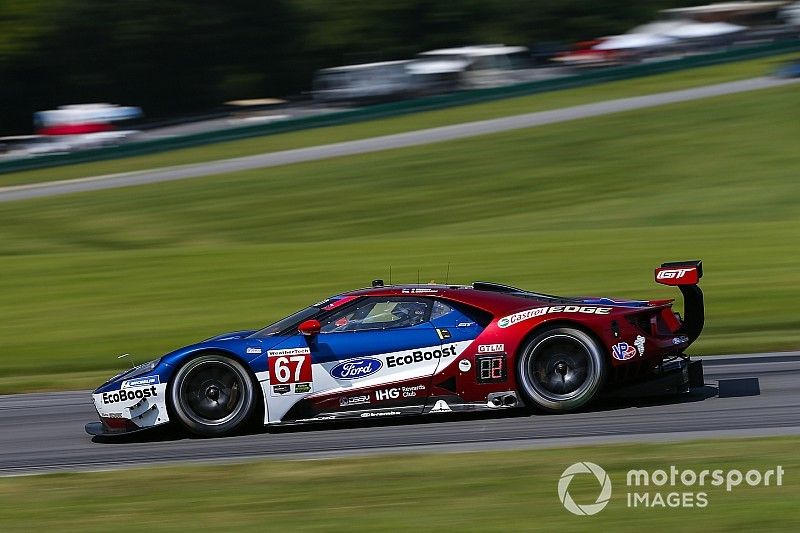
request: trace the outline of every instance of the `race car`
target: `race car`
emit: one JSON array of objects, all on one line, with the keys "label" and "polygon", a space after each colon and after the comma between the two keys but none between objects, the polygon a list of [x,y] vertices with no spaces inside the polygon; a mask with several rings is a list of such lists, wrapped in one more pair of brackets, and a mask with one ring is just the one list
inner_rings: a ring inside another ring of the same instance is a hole
[{"label": "race car", "polygon": [[684,392],[703,383],[702,363],[685,356],[685,350],[700,336],[704,322],[703,294],[697,284],[703,273],[701,261],[664,263],[654,271],[656,282],[679,287],[684,297],[684,318],[672,310],[673,300],[625,300],[596,297],[558,297],[495,283],[476,282],[471,285],[387,285],[376,279],[370,287],[334,296],[294,313],[261,329],[225,333],[177,350],[115,376],[94,391],[92,398],[101,421],[85,425],[91,435],[119,435],[172,423],[201,437],[231,434],[252,421],[269,425],[497,410],[526,407],[543,412],[568,412],[585,406],[603,394],[659,395]]}]

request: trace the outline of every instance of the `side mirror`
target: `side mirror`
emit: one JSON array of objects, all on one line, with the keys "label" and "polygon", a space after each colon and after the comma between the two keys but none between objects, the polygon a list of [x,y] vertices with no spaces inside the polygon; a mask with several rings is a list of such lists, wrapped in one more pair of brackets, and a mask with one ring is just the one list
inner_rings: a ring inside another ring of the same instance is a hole
[{"label": "side mirror", "polygon": [[301,335],[308,336],[313,336],[319,334],[321,327],[321,323],[317,320],[311,319],[303,322],[298,326],[298,330]]}]

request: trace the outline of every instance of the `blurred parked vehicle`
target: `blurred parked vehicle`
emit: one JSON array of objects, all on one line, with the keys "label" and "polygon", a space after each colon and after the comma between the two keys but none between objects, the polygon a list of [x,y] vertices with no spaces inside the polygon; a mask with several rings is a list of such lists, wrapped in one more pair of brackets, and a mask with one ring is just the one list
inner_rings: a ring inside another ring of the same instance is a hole
[{"label": "blurred parked vehicle", "polygon": [[322,102],[372,102],[406,98],[414,95],[417,90],[415,79],[408,68],[411,61],[407,60],[401,60],[351,65],[322,69],[317,72],[314,77],[312,95],[315,100]]},{"label": "blurred parked vehicle", "polygon": [[5,137],[0,140],[4,146],[0,150],[2,157],[7,159],[64,153],[118,144],[137,132],[136,130],[118,130],[113,123],[142,117],[142,110],[137,107],[99,103],[89,104],[65,105],[53,110],[35,112],[33,119],[37,134]]},{"label": "blurred parked vehicle", "polygon": [[783,19],[786,24],[794,26],[800,26],[800,1],[798,1],[786,6],[782,8],[779,15],[781,19]]},{"label": "blurred parked vehicle", "polygon": [[113,123],[139,118],[143,115],[142,111],[139,107],[114,105],[103,103],[65,105],[53,110],[42,111],[34,113],[34,123],[40,135],[72,135],[114,131]]},{"label": "blurred parked vehicle", "polygon": [[421,53],[407,69],[417,78],[418,84],[428,92],[444,92],[454,90],[500,86],[523,80],[514,72],[524,69],[529,69],[532,65],[529,51],[526,47],[495,44],[433,50]]},{"label": "blurred parked vehicle", "polygon": [[592,40],[578,42],[569,50],[560,52],[556,56],[552,58],[553,62],[570,67],[581,68],[611,66],[621,63],[622,58],[622,54],[615,50],[609,50],[597,49],[596,46],[602,43],[605,39],[596,39]]}]

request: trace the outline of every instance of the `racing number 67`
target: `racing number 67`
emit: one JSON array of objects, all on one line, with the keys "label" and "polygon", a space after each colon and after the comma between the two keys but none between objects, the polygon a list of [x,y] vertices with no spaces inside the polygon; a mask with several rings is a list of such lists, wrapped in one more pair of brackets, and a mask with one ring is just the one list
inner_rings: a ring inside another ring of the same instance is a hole
[{"label": "racing number 67", "polygon": [[276,383],[289,383],[308,382],[312,381],[311,363],[309,354],[304,354],[300,355],[271,357],[269,360],[269,367],[271,379]]}]

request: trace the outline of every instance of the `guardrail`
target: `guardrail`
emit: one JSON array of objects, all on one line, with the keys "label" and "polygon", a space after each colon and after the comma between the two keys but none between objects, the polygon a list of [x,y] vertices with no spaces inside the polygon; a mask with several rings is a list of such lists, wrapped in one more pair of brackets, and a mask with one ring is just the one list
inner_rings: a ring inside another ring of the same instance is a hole
[{"label": "guardrail", "polygon": [[112,147],[98,148],[64,154],[56,154],[9,161],[0,163],[0,173],[10,172],[141,155],[220,142],[320,127],[346,124],[374,119],[533,94],[652,75],[699,67],[757,58],[800,50],[800,40],[792,40],[759,46],[656,62],[595,70],[564,77],[493,88],[471,90],[391,103],[372,105],[350,110],[301,118],[289,119],[272,123],[237,127],[148,141],[132,142]]}]

